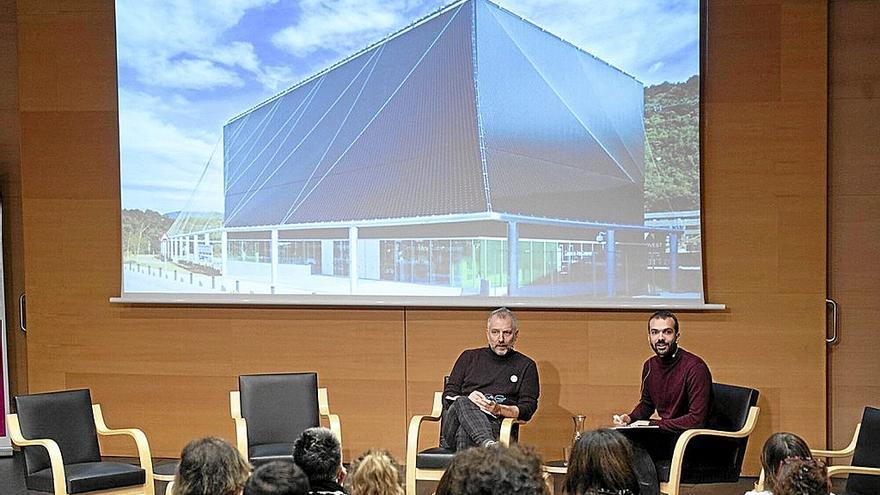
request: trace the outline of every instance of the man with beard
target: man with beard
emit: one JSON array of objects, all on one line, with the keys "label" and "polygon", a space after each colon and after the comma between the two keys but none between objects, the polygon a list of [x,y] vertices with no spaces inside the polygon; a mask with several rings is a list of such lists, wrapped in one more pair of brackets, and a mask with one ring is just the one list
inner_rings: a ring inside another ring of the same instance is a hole
[{"label": "man with beard", "polygon": [[488,346],[464,351],[454,365],[444,391],[444,397],[448,406],[444,414],[441,433],[441,448],[458,451],[474,446],[486,446],[496,443],[503,418],[507,417],[528,420],[536,412],[539,393],[539,382],[536,364],[532,359],[514,350],[518,334],[516,315],[506,308],[499,308],[489,315],[486,331]]},{"label": "man with beard", "polygon": [[[678,318],[671,311],[661,310],[650,316],[648,323],[648,341],[655,354],[643,364],[641,398],[630,414],[613,415],[613,423],[618,427],[643,425],[660,427],[653,432],[644,431],[637,433],[626,428],[621,429],[637,446],[646,449],[654,461],[670,458],[677,438],[684,430],[704,427],[708,416],[712,390],[712,378],[709,368],[701,358],[679,347],[678,342],[680,335]],[[655,410],[660,419],[650,419]]]}]

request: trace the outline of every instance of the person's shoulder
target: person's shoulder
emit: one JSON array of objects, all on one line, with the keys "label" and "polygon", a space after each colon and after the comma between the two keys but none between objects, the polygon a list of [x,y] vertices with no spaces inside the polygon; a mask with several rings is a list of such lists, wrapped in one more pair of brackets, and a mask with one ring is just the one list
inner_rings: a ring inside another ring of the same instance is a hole
[{"label": "person's shoulder", "polygon": [[535,366],[536,368],[536,363],[533,359],[526,355],[521,352],[514,350],[514,354],[510,357],[522,364],[527,365]]},{"label": "person's shoulder", "polygon": [[474,358],[478,357],[485,352],[488,348],[483,348],[479,348],[467,349],[461,352],[459,359],[464,358]]},{"label": "person's shoulder", "polygon": [[747,492],[743,495],[773,495],[773,493],[769,491],[758,491],[752,490]]},{"label": "person's shoulder", "polygon": [[689,366],[703,366],[709,368],[705,361],[699,356],[695,354],[684,349],[680,349],[681,354],[682,353],[681,357],[684,362],[688,363]]}]

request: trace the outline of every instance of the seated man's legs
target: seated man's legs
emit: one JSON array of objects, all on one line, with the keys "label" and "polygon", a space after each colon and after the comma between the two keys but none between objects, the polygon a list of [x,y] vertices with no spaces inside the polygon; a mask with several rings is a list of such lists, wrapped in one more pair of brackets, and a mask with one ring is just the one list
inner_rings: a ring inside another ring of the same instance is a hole
[{"label": "seated man's legs", "polygon": [[499,436],[501,420],[492,418],[479,409],[474,403],[465,397],[460,397],[451,404],[444,414],[441,435],[441,447],[458,451],[464,450],[470,447],[485,445],[488,441],[493,441]]},{"label": "seated man's legs", "polygon": [[649,455],[654,462],[671,459],[678,438],[680,433],[668,431],[668,430],[652,428],[622,428],[617,429],[632,442],[634,448],[641,448]]}]

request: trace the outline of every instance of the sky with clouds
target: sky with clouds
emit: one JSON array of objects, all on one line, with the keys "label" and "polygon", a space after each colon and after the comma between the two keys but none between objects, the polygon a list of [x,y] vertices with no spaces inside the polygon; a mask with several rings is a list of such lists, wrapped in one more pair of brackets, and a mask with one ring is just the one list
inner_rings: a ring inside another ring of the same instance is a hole
[{"label": "sky with clouds", "polygon": [[[234,116],[450,2],[434,0],[116,0],[119,87],[122,208],[152,209],[163,213],[185,209],[193,211],[222,211],[222,125]],[[647,85],[685,80],[698,72],[699,58],[698,45],[699,0],[494,0],[498,4],[636,77]]]}]

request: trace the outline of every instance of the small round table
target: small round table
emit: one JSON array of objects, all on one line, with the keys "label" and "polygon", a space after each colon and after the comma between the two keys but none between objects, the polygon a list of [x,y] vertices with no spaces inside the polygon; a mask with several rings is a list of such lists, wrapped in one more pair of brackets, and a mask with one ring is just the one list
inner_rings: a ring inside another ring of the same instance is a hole
[{"label": "small round table", "polygon": [[553,460],[544,463],[542,466],[542,470],[544,473],[544,479],[551,495],[555,494],[555,476],[567,474],[567,462],[563,460]]},{"label": "small round table", "polygon": [[167,483],[165,493],[170,495],[170,489],[176,472],[179,465],[179,460],[174,460],[167,462],[155,465],[153,471],[153,479],[156,481],[162,481]]}]

